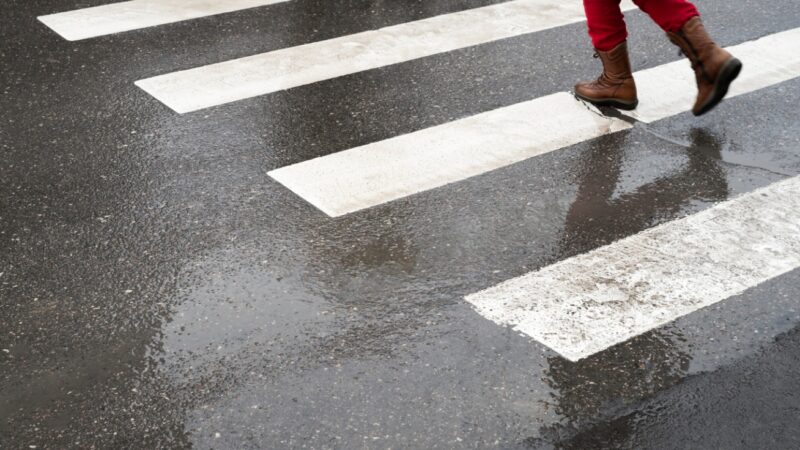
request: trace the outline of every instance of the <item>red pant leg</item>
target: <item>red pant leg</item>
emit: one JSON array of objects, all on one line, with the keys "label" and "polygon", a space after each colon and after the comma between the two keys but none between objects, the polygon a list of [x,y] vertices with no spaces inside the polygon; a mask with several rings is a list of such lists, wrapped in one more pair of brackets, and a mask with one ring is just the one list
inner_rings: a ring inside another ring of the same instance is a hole
[{"label": "red pant leg", "polygon": [[621,0],[583,0],[584,7],[587,20],[589,34],[593,44],[596,49],[602,51],[609,51],[627,39],[627,32],[623,16],[619,6]]},{"label": "red pant leg", "polygon": [[[619,6],[621,0],[583,0],[587,21],[589,34],[596,49],[602,51],[609,51],[627,39],[627,32],[623,16]],[[665,31],[678,31],[689,20],[699,14],[695,6],[687,0],[633,0],[636,5],[647,14]]]},{"label": "red pant leg", "polygon": [[686,22],[699,14],[695,6],[687,0],[633,0],[636,5],[643,11],[649,15],[664,31],[671,32],[675,32],[681,29]]}]

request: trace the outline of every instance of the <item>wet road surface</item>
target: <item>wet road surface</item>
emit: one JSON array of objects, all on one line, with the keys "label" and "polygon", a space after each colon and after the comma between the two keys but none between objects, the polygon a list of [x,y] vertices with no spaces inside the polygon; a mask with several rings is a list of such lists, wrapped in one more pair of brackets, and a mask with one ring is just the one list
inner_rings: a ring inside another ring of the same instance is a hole
[{"label": "wet road surface", "polygon": [[[703,119],[684,113],[585,141],[473,177],[339,217],[329,217],[267,174],[272,170],[566,90],[597,70],[581,23],[572,23],[178,115],[134,84],[136,80],[496,3],[492,1],[293,1],[70,42],[37,21],[37,16],[108,3],[101,1],[10,0],[0,5],[0,366],[0,448],[24,448],[795,448],[800,446],[800,270],[794,270],[582,360],[573,363],[533,339],[482,317],[463,297],[800,174],[799,78],[732,98]],[[800,26],[800,6],[792,0],[770,2],[705,0],[696,2],[716,40],[727,47]],[[676,50],[641,12],[627,13],[635,71],[678,60]]]}]

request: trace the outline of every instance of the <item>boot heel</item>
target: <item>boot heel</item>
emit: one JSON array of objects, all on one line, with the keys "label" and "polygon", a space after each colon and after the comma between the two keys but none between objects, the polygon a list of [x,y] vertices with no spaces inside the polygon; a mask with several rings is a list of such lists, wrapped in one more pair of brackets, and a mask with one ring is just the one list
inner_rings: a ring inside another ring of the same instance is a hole
[{"label": "boot heel", "polygon": [[608,106],[612,106],[618,109],[629,111],[634,110],[638,107],[638,99],[631,102],[622,102],[618,101],[618,100],[613,102],[614,104]]},{"label": "boot heel", "polygon": [[743,65],[739,59],[733,57],[724,63],[714,87],[712,94],[709,99],[696,115],[699,116],[708,112],[719,104],[727,94],[731,84],[740,74]]},{"label": "boot heel", "polygon": [[631,101],[627,101],[611,98],[592,98],[584,96],[578,93],[572,93],[576,98],[580,100],[594,105],[600,107],[613,107],[619,109],[628,111],[636,109],[638,105],[638,99]]}]

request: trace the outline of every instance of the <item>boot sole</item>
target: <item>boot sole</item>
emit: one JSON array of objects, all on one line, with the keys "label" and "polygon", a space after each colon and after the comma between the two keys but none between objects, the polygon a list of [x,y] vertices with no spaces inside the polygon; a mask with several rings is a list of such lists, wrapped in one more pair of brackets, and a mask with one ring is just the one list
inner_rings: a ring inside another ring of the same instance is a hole
[{"label": "boot sole", "polygon": [[575,97],[579,99],[592,104],[596,106],[611,107],[628,111],[633,110],[638,106],[638,99],[631,102],[627,102],[616,99],[610,98],[594,99],[582,96],[582,95],[575,93]]},{"label": "boot sole", "polygon": [[723,65],[714,88],[710,97],[694,115],[700,116],[708,112],[718,105],[724,98],[727,94],[731,83],[737,78],[741,71],[742,67],[741,61],[736,58],[732,58]]}]

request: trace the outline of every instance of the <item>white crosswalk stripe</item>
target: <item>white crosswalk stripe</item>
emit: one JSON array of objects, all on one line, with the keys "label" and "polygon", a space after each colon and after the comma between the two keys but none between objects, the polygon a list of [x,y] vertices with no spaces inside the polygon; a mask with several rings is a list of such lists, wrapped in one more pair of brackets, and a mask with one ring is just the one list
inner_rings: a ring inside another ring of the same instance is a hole
[{"label": "white crosswalk stripe", "polygon": [[38,19],[67,40],[74,41],[171,23],[284,2],[290,0],[230,0],[220,1],[198,0],[134,0],[42,16]]},{"label": "white crosswalk stripe", "polygon": [[[196,68],[137,81],[137,85],[178,113],[185,113],[354,73],[543,30],[585,20],[580,2],[561,2],[550,0],[515,0],[508,2],[434,17],[375,30]],[[630,1],[626,0],[625,9],[632,9]]]},{"label": "white crosswalk stripe", "polygon": [[474,176],[599,136],[629,128],[628,122],[604,117],[598,112],[577,101],[568,92],[553,95],[499,109],[428,129],[318,158],[271,171],[269,175],[330,216],[340,216]]},{"label": "white crosswalk stripe", "polygon": [[[270,171],[270,175],[319,209],[332,216],[342,215],[378,205],[506,166],[524,159],[627,128],[626,122],[593,113],[566,94],[562,93],[488,112],[472,117]],[[800,53],[787,50],[800,47],[800,29],[794,29],[733,47],[731,51],[743,60],[745,67],[730,96],[751,92],[800,75]],[[690,78],[694,75],[684,60],[636,73],[642,94],[642,108],[634,115],[645,121],[659,120],[689,109],[695,89]]]},{"label": "white crosswalk stripe", "polygon": [[465,298],[484,316],[532,337],[574,362],[704,307],[714,304],[787,272],[800,267],[800,177],[794,177],[718,205],[700,213],[656,227],[591,252],[561,262]]}]

